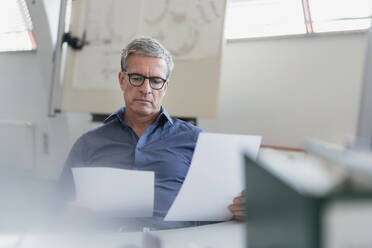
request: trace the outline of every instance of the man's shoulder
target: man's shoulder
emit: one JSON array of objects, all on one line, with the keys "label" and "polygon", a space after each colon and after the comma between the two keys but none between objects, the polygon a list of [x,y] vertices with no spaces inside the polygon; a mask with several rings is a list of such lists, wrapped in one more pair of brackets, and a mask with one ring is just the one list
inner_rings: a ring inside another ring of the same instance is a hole
[{"label": "man's shoulder", "polygon": [[173,124],[176,129],[187,131],[194,133],[198,133],[197,134],[203,131],[201,128],[194,125],[193,124],[183,120],[176,118],[172,117]]},{"label": "man's shoulder", "polygon": [[106,137],[111,134],[115,134],[120,127],[120,124],[118,119],[114,119],[104,123],[103,124],[98,126],[83,133],[78,139],[78,141],[81,140],[81,141],[85,140],[85,141],[102,137]]}]

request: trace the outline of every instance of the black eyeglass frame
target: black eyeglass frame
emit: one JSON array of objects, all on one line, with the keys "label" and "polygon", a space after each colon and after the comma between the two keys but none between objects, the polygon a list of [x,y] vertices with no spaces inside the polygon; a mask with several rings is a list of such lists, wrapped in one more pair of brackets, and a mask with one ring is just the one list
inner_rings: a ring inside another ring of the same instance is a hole
[{"label": "black eyeglass frame", "polygon": [[[128,72],[124,70],[123,72],[127,75],[128,75],[129,82],[132,86],[137,87],[141,87],[144,83],[147,78],[149,81],[150,87],[155,90],[161,90],[164,86],[168,79],[164,79],[160,77],[148,77],[144,75],[137,73],[128,73]],[[162,86],[159,88],[154,88],[152,84],[152,79],[155,79],[153,78],[159,79],[163,81]],[[138,85],[132,83],[131,78],[133,76],[138,76],[143,78],[142,83]]]}]

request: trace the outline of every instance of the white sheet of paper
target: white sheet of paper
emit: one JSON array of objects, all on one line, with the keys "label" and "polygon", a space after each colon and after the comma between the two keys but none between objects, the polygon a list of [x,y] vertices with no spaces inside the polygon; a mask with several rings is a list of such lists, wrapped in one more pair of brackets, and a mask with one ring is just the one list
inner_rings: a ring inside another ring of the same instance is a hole
[{"label": "white sheet of paper", "polygon": [[97,213],[107,217],[150,217],[153,215],[154,197],[154,172],[150,171],[139,171],[102,167],[80,167],[72,169],[75,184],[76,194],[76,204],[83,207],[87,207]]},{"label": "white sheet of paper", "polygon": [[239,196],[245,187],[245,182],[243,152],[250,154],[252,158],[256,158],[261,142],[262,136],[235,135],[207,133],[200,133],[198,139],[188,174],[179,193],[165,218],[168,221],[223,221],[231,219],[232,215],[227,207],[232,203],[234,197]]}]

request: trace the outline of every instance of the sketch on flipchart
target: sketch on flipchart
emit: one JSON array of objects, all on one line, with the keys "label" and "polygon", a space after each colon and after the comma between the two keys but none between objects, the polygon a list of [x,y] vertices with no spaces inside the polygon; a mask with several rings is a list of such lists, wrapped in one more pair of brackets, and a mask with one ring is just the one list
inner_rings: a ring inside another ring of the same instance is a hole
[{"label": "sketch on flipchart", "polygon": [[90,0],[85,2],[81,32],[85,32],[88,43],[76,56],[73,83],[74,88],[119,89],[117,74],[120,69],[120,53],[123,47],[132,39],[141,35],[153,37],[160,41],[166,48],[170,50],[177,60],[192,60],[219,57],[223,28],[225,5],[225,0],[161,0],[157,1],[149,0],[140,0],[136,1],[126,0],[109,0],[105,1],[95,0]]}]

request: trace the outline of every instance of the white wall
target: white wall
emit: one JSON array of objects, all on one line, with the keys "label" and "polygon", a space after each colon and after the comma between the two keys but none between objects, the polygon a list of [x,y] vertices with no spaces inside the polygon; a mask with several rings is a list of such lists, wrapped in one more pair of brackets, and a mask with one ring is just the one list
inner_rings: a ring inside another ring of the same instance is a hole
[{"label": "white wall", "polygon": [[370,29],[367,35],[366,56],[365,64],[364,69],[363,81],[361,101],[361,105],[359,115],[357,135],[359,139],[359,145],[363,150],[363,148],[372,149],[372,89],[372,73],[371,69],[372,65],[372,29]]},{"label": "white wall", "polygon": [[314,37],[297,37],[281,39],[255,40],[249,40],[227,43],[224,53],[218,117],[214,119],[200,119],[199,124],[205,131],[216,132],[250,134],[263,135],[263,144],[300,147],[306,137],[319,138],[328,142],[343,143],[348,136],[354,136],[356,131],[366,39],[366,34],[348,33],[350,34],[326,35]]},{"label": "white wall", "polygon": [[[54,180],[58,175],[69,148],[69,132],[65,115],[60,115],[56,118],[48,118],[47,115],[49,91],[50,82],[51,78],[53,45],[47,19],[46,13],[42,1],[30,1],[26,1],[29,7],[34,26],[35,35],[38,47],[37,51],[27,52],[0,53],[0,75],[1,79],[0,88],[0,120],[23,120],[30,121],[35,125],[36,137],[36,171],[40,175]],[[0,138],[12,143],[12,137],[2,137]],[[0,161],[5,165],[7,161]]]}]

